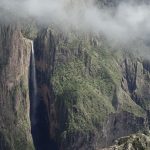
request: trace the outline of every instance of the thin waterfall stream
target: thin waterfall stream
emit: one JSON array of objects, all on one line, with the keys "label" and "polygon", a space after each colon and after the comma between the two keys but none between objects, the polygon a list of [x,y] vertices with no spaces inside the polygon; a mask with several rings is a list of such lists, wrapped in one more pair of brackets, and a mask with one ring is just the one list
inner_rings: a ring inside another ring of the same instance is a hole
[{"label": "thin waterfall stream", "polygon": [[[31,128],[32,136],[34,144],[36,150],[49,150],[51,149],[58,150],[58,146],[57,143],[50,138],[49,130],[49,126],[48,113],[43,98],[40,94],[40,87],[41,81],[39,80],[41,79],[45,79],[43,78],[45,77],[43,71],[41,74],[37,67],[36,66],[36,57],[38,53],[36,45],[36,42],[34,47],[34,41],[31,41],[31,48],[30,65],[29,84],[30,102],[30,112]],[[34,50],[36,50],[36,54],[35,52]],[[38,86],[39,88],[39,89],[37,88]],[[40,76],[40,79],[39,78]]]},{"label": "thin waterfall stream", "polygon": [[36,73],[35,62],[34,49],[34,45],[32,40],[31,42],[31,55],[30,70],[30,81],[31,85],[30,86],[32,90],[31,97],[32,101],[31,108],[32,113],[31,114],[31,119],[32,125],[35,125],[37,122],[36,116],[37,104],[38,106],[37,101],[37,86]]}]

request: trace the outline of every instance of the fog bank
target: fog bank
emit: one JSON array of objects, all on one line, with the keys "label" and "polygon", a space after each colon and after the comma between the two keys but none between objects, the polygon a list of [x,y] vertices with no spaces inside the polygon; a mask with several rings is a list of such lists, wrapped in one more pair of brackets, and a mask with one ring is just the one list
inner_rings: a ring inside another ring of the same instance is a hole
[{"label": "fog bank", "polygon": [[52,24],[56,24],[61,28],[68,29],[73,28],[79,31],[88,32],[92,32],[96,34],[100,33],[105,35],[109,40],[113,40],[121,42],[126,42],[137,39],[135,38],[149,39],[150,31],[150,18],[149,20],[150,12],[150,5],[143,3],[139,3],[123,1],[119,3],[116,7],[105,7],[99,8],[94,1],[90,0],[78,0],[74,1],[70,0],[16,0],[0,0],[0,9],[1,17],[3,17],[3,11],[9,12],[15,17],[20,17],[22,18],[31,17],[35,19],[45,25]]}]

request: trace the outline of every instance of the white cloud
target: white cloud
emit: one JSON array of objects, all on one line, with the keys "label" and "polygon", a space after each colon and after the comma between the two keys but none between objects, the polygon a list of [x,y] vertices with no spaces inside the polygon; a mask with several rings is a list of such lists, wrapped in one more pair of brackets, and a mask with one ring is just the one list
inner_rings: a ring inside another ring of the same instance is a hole
[{"label": "white cloud", "polygon": [[125,3],[120,3],[117,7],[105,8],[100,9],[94,4],[92,0],[84,1],[86,0],[75,0],[77,1],[69,0],[28,0],[24,1],[20,0],[0,0],[0,8],[2,8],[21,17],[33,17],[44,24],[49,24],[54,23],[62,28],[70,29],[70,26],[82,31],[98,33],[103,33],[108,39],[112,39],[116,40],[123,41],[133,40],[140,37],[144,38],[150,34],[150,18],[149,20],[150,12],[150,6],[146,4],[141,4],[129,3],[123,2]]}]

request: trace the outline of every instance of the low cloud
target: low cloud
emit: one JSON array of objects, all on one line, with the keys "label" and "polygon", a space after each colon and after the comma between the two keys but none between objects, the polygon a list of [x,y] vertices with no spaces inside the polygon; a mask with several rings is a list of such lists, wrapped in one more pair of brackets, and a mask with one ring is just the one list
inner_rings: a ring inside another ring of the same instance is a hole
[{"label": "low cloud", "polygon": [[150,5],[143,3],[128,2],[124,1],[120,2],[117,6],[111,7],[99,7],[91,0],[86,1],[84,0],[77,0],[73,2],[72,0],[14,0],[0,0],[0,8],[1,17],[3,17],[2,11],[8,12],[16,17],[26,18],[27,17],[31,17],[44,24],[55,24],[64,29],[68,29],[73,28],[80,31],[87,32],[92,32],[96,34],[100,33],[105,35],[109,40],[113,40],[121,42],[135,40],[136,38],[149,39],[150,33],[150,18],[149,20],[150,12]]}]

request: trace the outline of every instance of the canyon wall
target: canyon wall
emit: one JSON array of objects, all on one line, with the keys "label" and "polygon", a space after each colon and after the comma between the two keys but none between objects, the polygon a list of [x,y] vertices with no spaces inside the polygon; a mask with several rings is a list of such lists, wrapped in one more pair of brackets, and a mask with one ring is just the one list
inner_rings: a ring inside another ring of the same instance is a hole
[{"label": "canyon wall", "polygon": [[149,131],[149,93],[150,95],[149,86],[149,61],[135,56],[130,51],[119,51],[121,50],[114,51],[109,47],[107,42],[101,37],[98,37],[86,35],[77,35],[74,33],[66,33],[50,28],[40,30],[37,37],[34,41],[38,89],[38,95],[40,103],[39,106],[39,122],[37,126],[38,127],[39,135],[43,134],[42,128],[46,129],[45,134],[48,139],[46,148],[49,149],[52,147],[56,149],[75,149],[88,149],[90,150],[98,148],[107,147],[113,144],[115,140],[121,137],[140,132]]},{"label": "canyon wall", "polygon": [[29,66],[30,58],[31,44],[30,40],[24,38],[21,33],[20,29],[14,23],[9,25],[0,25],[0,149],[5,150],[30,150],[34,149],[31,134],[30,121],[29,112],[30,106],[29,93],[28,82]]}]

